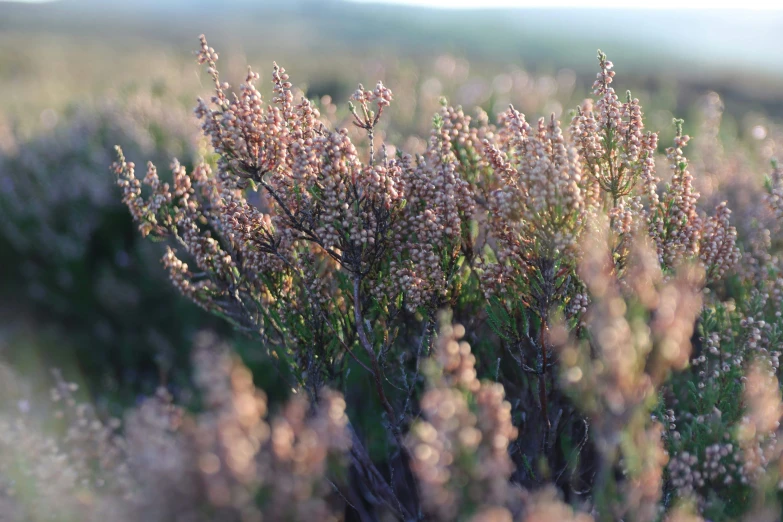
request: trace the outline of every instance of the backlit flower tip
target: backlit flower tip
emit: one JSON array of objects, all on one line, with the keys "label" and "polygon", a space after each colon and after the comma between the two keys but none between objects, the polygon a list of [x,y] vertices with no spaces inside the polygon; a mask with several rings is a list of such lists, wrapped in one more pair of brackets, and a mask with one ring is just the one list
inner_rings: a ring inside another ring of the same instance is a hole
[{"label": "backlit flower tip", "polygon": [[389,106],[392,99],[392,92],[389,88],[385,87],[381,81],[379,80],[373,93],[373,99],[380,109],[381,107]]},{"label": "backlit flower tip", "polygon": [[353,94],[351,97],[351,100],[364,104],[371,102],[373,95],[372,91],[365,90],[364,86],[360,83],[357,90]]},{"label": "backlit flower tip", "polygon": [[750,367],[745,383],[744,396],[747,402],[749,411],[739,433],[740,439],[746,442],[751,439],[769,434],[779,429],[780,421],[783,416],[783,405],[781,405],[781,396],[777,378],[759,363],[755,363]]},{"label": "backlit flower tip", "polygon": [[570,129],[570,134],[571,140],[579,152],[587,162],[591,164],[599,160],[604,152],[600,137],[598,124],[595,118],[593,110],[593,101],[590,99],[585,99],[581,106],[577,107],[577,112],[571,122]]},{"label": "backlit flower tip", "polygon": [[661,261],[671,268],[681,260],[698,254],[700,236],[703,224],[696,207],[700,195],[693,189],[693,178],[687,167],[688,163],[681,148],[689,141],[687,136],[682,135],[682,120],[675,120],[677,131],[673,146],[667,149],[667,157],[673,173],[671,182],[661,201],[659,213],[654,219],[653,235],[658,245]]},{"label": "backlit flower tip", "polygon": [[451,325],[447,323],[441,325],[435,350],[436,358],[443,371],[443,375],[448,386],[459,387],[469,391],[477,391],[480,385],[475,368],[476,357],[471,353],[471,347],[467,342],[459,340],[465,335],[465,328],[460,324]]},{"label": "backlit flower tip", "polygon": [[[492,193],[489,202],[493,217],[491,222],[492,234],[504,243],[520,244],[519,237],[529,238],[548,255],[553,253],[566,251],[573,252],[576,238],[579,234],[585,205],[584,198],[580,185],[582,175],[580,163],[575,149],[566,145],[559,123],[555,118],[539,120],[534,131],[521,118],[509,110],[505,124],[507,137],[507,160],[491,144],[485,151],[488,163],[503,182],[499,189]],[[509,237],[510,223],[515,232]]]},{"label": "backlit flower tip", "polygon": [[593,522],[593,517],[586,513],[582,513],[574,512],[573,508],[558,498],[559,492],[552,486],[536,491],[526,503],[524,517],[520,519],[524,522],[548,522],[552,521],[567,522]]},{"label": "backlit flower tip", "polygon": [[141,194],[141,184],[135,175],[135,164],[132,162],[126,162],[122,151],[118,146],[117,151],[119,160],[112,165],[112,169],[117,176],[117,185],[123,190],[122,202],[127,205],[131,213],[135,220],[141,221],[147,212],[145,203]]},{"label": "backlit flower tip", "polygon": [[632,207],[626,206],[624,202],[620,202],[617,207],[612,207],[609,211],[610,222],[613,230],[618,234],[629,234],[632,232],[634,223],[634,210]]},{"label": "backlit flower tip", "polygon": [[607,59],[606,54],[599,50],[598,52],[598,56],[600,71],[597,75],[596,80],[593,85],[594,94],[598,96],[602,96],[608,92],[609,86],[612,82],[615,72],[611,70],[613,67],[613,63]]},{"label": "backlit flower tip", "polygon": [[642,156],[640,174],[641,174],[642,192],[649,200],[652,207],[658,204],[659,198],[657,193],[658,179],[655,173],[655,167],[654,154],[657,149],[658,139],[658,134],[651,132],[647,132],[642,138],[641,146],[642,148]]},{"label": "backlit flower tip", "polygon": [[783,167],[777,161],[773,161],[772,166],[772,172],[767,181],[767,193],[764,198],[767,205],[774,214],[775,218],[779,220],[783,219]]},{"label": "backlit flower tip", "polygon": [[275,86],[275,91],[279,91],[291,89],[292,85],[289,81],[289,76],[286,72],[284,68],[280,66],[275,62],[273,62],[273,82]]},{"label": "backlit flower tip", "polygon": [[199,38],[200,44],[200,48],[198,54],[198,64],[207,64],[213,66],[218,59],[218,54],[213,48],[208,45],[205,35],[201,34]]},{"label": "backlit flower tip", "polygon": [[730,225],[731,211],[724,200],[716,209],[716,214],[705,222],[702,232],[699,254],[706,271],[708,280],[715,280],[719,279],[736,265],[740,258],[740,251],[736,245],[737,233],[736,228]]},{"label": "backlit flower tip", "polygon": [[190,281],[191,274],[189,270],[188,265],[178,258],[175,251],[171,248],[167,246],[166,252],[161,260],[164,266],[169,272],[170,279],[174,285],[180,292],[189,297],[194,297],[193,292],[193,288]]},{"label": "backlit flower tip", "polygon": [[508,183],[511,183],[516,172],[512,166],[507,161],[503,153],[493,144],[488,140],[483,140],[483,150],[486,158],[489,164],[501,179],[502,179]]},{"label": "backlit flower tip", "polygon": [[157,189],[159,185],[160,180],[155,166],[152,162],[147,162],[147,172],[144,179],[144,184],[150,186],[153,191]]},{"label": "backlit flower tip", "polygon": [[624,150],[622,156],[625,163],[630,165],[638,161],[640,156],[644,150],[642,146],[644,138],[643,130],[644,126],[641,107],[637,98],[631,98],[631,91],[627,91],[627,102],[622,105],[620,109],[620,115],[623,120],[622,130]]}]

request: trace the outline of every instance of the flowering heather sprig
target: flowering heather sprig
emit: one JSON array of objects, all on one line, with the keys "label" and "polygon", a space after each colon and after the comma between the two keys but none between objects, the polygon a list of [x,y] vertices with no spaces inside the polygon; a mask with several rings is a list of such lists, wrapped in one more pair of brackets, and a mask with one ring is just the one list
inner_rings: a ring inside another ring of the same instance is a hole
[{"label": "flowering heather sprig", "polygon": [[776,273],[778,272],[776,266],[778,262],[777,256],[773,255],[772,244],[772,231],[756,221],[751,226],[747,234],[743,239],[742,262],[737,265],[737,273],[741,279],[758,287],[770,285],[767,280],[771,270]]},{"label": "flowering heather sprig", "polygon": [[482,153],[482,140],[494,136],[485,112],[478,115],[479,126],[472,126],[470,117],[465,115],[461,107],[452,107],[442,98],[440,109],[434,119],[429,141],[423,155],[414,158],[405,155],[396,163],[402,170],[405,210],[395,230],[394,251],[402,254],[390,262],[390,277],[388,281],[376,283],[386,296],[394,296],[401,288],[405,293],[406,306],[411,312],[423,306],[432,314],[434,310],[453,299],[458,292],[457,276],[460,272],[460,256],[474,257],[476,234],[472,228],[476,223],[479,199],[486,201],[488,165]]},{"label": "flowering heather sprig", "polygon": [[[30,401],[24,400],[25,407],[9,409],[5,403],[0,418],[0,498],[8,502],[8,511],[3,511],[3,516],[13,520],[100,520],[108,518],[123,520],[134,497],[137,485],[129,465],[128,448],[118,430],[120,423],[116,418],[104,423],[91,404],[78,401],[74,394],[79,386],[64,380],[58,370],[52,372],[55,383],[50,393],[55,418],[45,419],[58,428],[54,431],[44,430],[42,422]],[[13,374],[5,374],[17,381]],[[3,403],[10,397],[2,397]]]},{"label": "flowering heather sprig", "polygon": [[[440,126],[440,133],[444,140],[449,140],[460,178],[470,184],[470,188],[474,195],[474,199],[480,199],[475,203],[485,205],[494,180],[491,168],[484,153],[484,140],[495,141],[497,128],[489,122],[489,115],[480,108],[476,108],[477,113],[475,118],[466,115],[461,106],[454,107],[448,104],[444,97],[441,101],[440,113],[436,118],[436,124]],[[502,135],[496,137],[502,140]]]},{"label": "flowering heather sprig", "polygon": [[[142,196],[142,185],[135,176],[135,164],[126,161],[118,147],[119,161],[112,165],[118,177],[118,184],[123,190],[123,200],[129,207],[143,235],[152,234],[159,237],[173,236],[192,258],[200,271],[208,276],[197,279],[188,269],[188,265],[177,258],[175,252],[169,248],[163,260],[173,282],[179,289],[203,307],[212,310],[226,310],[218,304],[218,299],[230,300],[234,297],[229,288],[239,283],[238,264],[213,236],[210,230],[202,228],[201,223],[212,220],[212,224],[218,224],[215,216],[205,214],[199,204],[197,188],[205,192],[209,184],[215,181],[209,175],[208,166],[198,166],[190,176],[176,160],[172,163],[173,186],[160,182],[155,167],[150,163],[143,183],[151,188],[152,194],[145,200]],[[222,202],[214,200],[218,211],[224,209]]]},{"label": "flowering heather sprig", "polygon": [[682,150],[690,138],[682,133],[682,120],[675,120],[676,132],[673,146],[666,150],[672,173],[672,182],[659,194],[660,178],[656,175],[654,158],[658,141],[657,133],[644,132],[643,115],[638,101],[628,91],[625,103],[621,104],[611,84],[614,76],[613,64],[599,50],[599,64],[601,69],[593,86],[597,101],[586,100],[574,116],[570,127],[571,141],[578,150],[587,179],[584,198],[588,209],[601,208],[608,213],[616,238],[612,240],[616,265],[621,268],[630,250],[629,239],[645,228],[657,245],[659,262],[670,270],[685,259],[701,259],[707,271],[707,281],[712,282],[733,268],[740,256],[736,245],[736,230],[729,223],[729,210],[725,203],[718,204],[715,217],[704,219],[697,212],[698,193],[693,189],[693,179]]},{"label": "flowering heather sprig", "polygon": [[445,315],[442,320],[430,369],[429,388],[422,398],[421,405],[424,419],[413,425],[409,438],[412,458],[411,469],[419,480],[425,509],[437,520],[463,520],[476,513],[477,520],[487,520],[487,510],[492,509],[494,516],[511,516],[506,508],[513,499],[513,489],[508,480],[514,468],[508,453],[508,445],[516,436],[516,428],[511,424],[510,404],[504,400],[502,384],[478,381],[469,343],[459,340],[464,336],[465,328],[460,324],[451,325]]},{"label": "flowering heather sprig", "polygon": [[[323,263],[318,254],[313,255],[308,246],[295,250],[295,232],[283,227],[283,218],[264,213],[249,203],[223,172],[215,177],[207,165],[199,165],[190,174],[175,161],[173,165],[173,187],[160,181],[154,166],[150,165],[143,181],[153,192],[145,199],[142,195],[142,184],[135,176],[133,162],[126,162],[120,152],[120,159],[114,166],[126,202],[144,234],[173,238],[194,262],[194,270],[168,246],[162,261],[174,285],[185,295],[207,310],[221,314],[241,328],[258,334],[292,352],[295,358],[304,356],[299,346],[324,345],[326,328],[321,319],[332,304],[324,300],[323,292],[328,286],[330,270],[318,269],[319,277],[312,277],[312,270]],[[318,324],[312,324],[298,336],[286,335],[275,315],[300,314],[303,306],[316,310]],[[304,291],[300,301],[290,293],[294,280],[303,281]],[[317,368],[310,368],[312,379],[320,379]],[[286,300],[279,299],[284,294],[289,295]]]},{"label": "flowering heather sprig", "polygon": [[[219,81],[214,57],[202,36],[201,61],[209,66],[208,70],[215,80],[216,94],[212,99],[214,110],[201,100],[195,114],[203,121],[203,129],[221,158],[219,167],[225,188],[244,187],[251,182],[262,186],[282,226],[291,230],[296,238],[316,243],[350,272],[362,276],[370,272],[386,248],[401,196],[397,169],[375,164],[372,152],[369,165],[363,166],[346,130],[328,132],[319,120],[318,110],[305,98],[295,105],[288,75],[276,64],[273,73],[274,96],[271,104],[265,107],[253,82],[259,77],[250,71],[240,94],[229,101],[225,93],[228,85]],[[391,92],[380,83],[372,93],[359,89],[365,118],[357,118],[357,124],[370,131],[377,123],[383,108],[391,102]],[[378,104],[378,112],[371,117],[367,105],[370,101]]]},{"label": "flowering heather sprig", "polygon": [[159,521],[181,518],[200,522],[239,520],[339,520],[338,511],[344,502],[330,502],[334,486],[327,477],[350,447],[344,401],[339,393],[323,389],[317,404],[311,405],[301,395],[288,402],[280,414],[267,419],[266,396],[253,386],[251,372],[228,353],[213,334],[204,334],[197,338],[194,359],[196,381],[203,394],[204,412],[194,416],[174,404],[171,395],[163,388],[127,414],[122,435],[117,430],[120,422],[102,423],[89,404],[77,403],[72,394],[75,387],[55,373],[57,383],[51,394],[56,405],[63,403],[62,417],[66,428],[62,436],[51,436],[40,430],[29,414],[0,415],[0,499],[10,498],[11,507],[3,515],[20,514],[9,520],[78,520]]},{"label": "flowering heather sprig", "polygon": [[[361,108],[362,114],[358,114],[353,104],[349,105],[350,112],[354,118],[354,125],[367,131],[370,142],[370,164],[374,164],[374,128],[378,123],[385,107],[390,106],[392,99],[392,92],[379,81],[373,91],[365,90],[361,83],[350,99],[359,103]],[[369,107],[374,103],[377,107],[377,113]]]},{"label": "flowering heather sprig", "polygon": [[486,259],[479,265],[482,282],[487,297],[521,295],[532,311],[545,322],[552,308],[568,300],[569,292],[573,292],[573,262],[578,250],[577,245],[586,215],[580,165],[574,149],[566,144],[557,121],[552,116],[548,123],[542,117],[535,132],[522,115],[511,107],[504,115],[500,133],[505,134],[506,151],[502,151],[485,140],[485,148],[488,160],[500,182],[500,187],[491,194],[489,205],[489,235],[494,241],[494,264]]},{"label": "flowering heather sprig", "polygon": [[685,260],[700,259],[707,273],[707,281],[714,281],[733,268],[739,260],[740,254],[736,244],[736,229],[729,224],[730,211],[725,202],[718,204],[714,217],[704,218],[697,213],[698,194],[693,187],[693,179],[688,169],[688,162],[684,155],[682,149],[688,142],[690,138],[682,133],[682,120],[675,120],[676,133],[673,146],[667,149],[667,157],[673,173],[671,183],[667,185],[665,193],[657,206],[651,208],[648,219],[651,236],[656,243],[659,260],[664,267],[671,268]]},{"label": "flowering heather sprig", "polygon": [[701,225],[696,206],[699,195],[693,188],[693,179],[688,169],[688,164],[682,149],[688,142],[690,137],[682,133],[683,120],[675,120],[676,133],[673,146],[667,149],[667,157],[672,173],[671,185],[661,202],[660,213],[652,215],[651,231],[657,245],[661,263],[668,267],[674,266],[680,261],[698,254],[698,238]]},{"label": "flowering heather sprig", "polygon": [[[563,384],[590,418],[601,462],[596,484],[596,504],[603,520],[630,516],[635,520],[656,520],[663,479],[663,469],[668,459],[661,438],[662,428],[659,423],[650,422],[650,411],[656,400],[656,389],[663,384],[671,369],[683,369],[687,364],[691,348],[690,339],[695,319],[701,307],[698,274],[684,267],[675,279],[665,283],[659,266],[649,246],[642,241],[635,241],[628,263],[626,278],[617,279],[605,237],[593,236],[584,249],[585,255],[580,266],[580,274],[587,285],[592,301],[586,316],[588,340],[575,342],[560,351]],[[619,497],[610,495],[616,465],[621,465],[627,477],[619,489]]]},{"label": "flowering heather sprig", "polygon": [[570,126],[572,142],[579,152],[586,174],[589,178],[587,200],[590,206],[603,206],[608,199],[611,208],[616,207],[624,198],[633,194],[639,179],[641,179],[641,191],[653,204],[657,202],[657,179],[654,173],[654,155],[657,145],[657,134],[644,131],[643,116],[639,101],[627,91],[626,102],[621,103],[612,85],[614,74],[612,62],[608,60],[605,54],[599,51],[598,55],[600,70],[592,88],[597,101],[587,100],[578,108]]},{"label": "flowering heather sprig", "polygon": [[774,214],[775,218],[779,221],[783,220],[783,167],[780,166],[776,160],[772,164],[772,171],[766,183],[767,194],[765,196],[765,202]]},{"label": "flowering heather sprig", "polygon": [[391,280],[405,292],[408,309],[415,310],[421,306],[428,306],[433,310],[447,303],[448,292],[451,288],[460,254],[472,252],[472,239],[469,231],[470,221],[476,206],[471,185],[461,177],[449,127],[441,121],[433,127],[427,152],[414,163],[411,157],[403,157],[400,163],[403,185],[403,198],[406,203],[404,212],[395,230],[395,248],[404,256],[391,262]]},{"label": "flowering heather sprig", "polygon": [[[358,88],[351,97],[352,100],[360,103],[365,117],[369,117],[373,111],[368,107],[376,103],[378,112],[372,114],[372,121],[377,122],[384,107],[388,107],[392,99],[392,92],[379,81],[373,91],[367,90],[360,84]],[[359,117],[359,122],[363,119]]]},{"label": "flowering heather sprig", "polygon": [[[575,150],[567,146],[559,124],[553,116],[547,121],[541,117],[535,130],[526,122],[524,116],[511,107],[504,115],[505,130],[511,135],[508,140],[508,148],[502,152],[485,141],[486,153],[496,173],[504,182],[502,187],[493,193],[490,205],[492,217],[492,232],[512,250],[524,240],[531,242],[526,252],[522,252],[524,262],[535,256],[552,258],[573,253],[583,217],[584,209],[581,168]],[[499,260],[505,260],[507,254],[501,250],[497,255]]]},{"label": "flowering heather sprig", "polygon": [[737,233],[736,228],[730,224],[731,211],[725,202],[721,202],[715,210],[716,213],[704,222],[701,232],[701,243],[699,247],[699,258],[707,273],[707,281],[719,281],[726,274],[736,266],[740,258],[740,250],[736,247]]},{"label": "flowering heather sprig", "polygon": [[[329,489],[323,477],[327,470],[328,458],[346,452],[350,441],[346,429],[345,402],[339,394],[326,390],[322,391],[316,415],[311,417],[307,400],[300,395],[290,401],[281,414],[270,422],[266,422],[267,406],[265,394],[253,386],[252,375],[246,367],[231,357],[224,347],[209,335],[198,340],[195,354],[196,382],[203,391],[207,412],[199,416],[193,427],[193,435],[199,456],[198,461],[209,501],[216,506],[245,516],[266,517],[276,520],[333,520],[334,516],[324,498]],[[262,490],[270,502],[262,506],[255,505]]]}]

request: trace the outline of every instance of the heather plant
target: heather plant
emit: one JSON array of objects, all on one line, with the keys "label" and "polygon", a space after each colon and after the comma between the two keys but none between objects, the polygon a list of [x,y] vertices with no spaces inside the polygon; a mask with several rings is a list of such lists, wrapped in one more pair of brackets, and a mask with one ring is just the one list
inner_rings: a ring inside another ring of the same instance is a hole
[{"label": "heather plant", "polygon": [[[775,270],[775,256],[762,241],[753,253],[757,277],[740,277],[742,301],[725,300],[723,289],[741,257],[727,204],[718,202],[712,215],[703,214],[684,149],[689,139],[676,119],[672,145],[664,150],[669,175],[657,174],[658,135],[645,129],[640,102],[628,92],[623,103],[615,92],[613,64],[601,52],[593,99],[581,103],[566,129],[552,115],[532,125],[512,106],[492,121],[482,112],[474,120],[446,101],[435,115],[427,146],[413,154],[377,142],[379,125],[392,109],[393,93],[380,81],[372,91],[359,86],[349,106],[353,126],[367,136],[355,142],[347,130],[334,127],[304,95],[297,99],[286,71],[274,65],[271,103],[264,104],[251,69],[236,93],[219,76],[216,53],[202,36],[199,56],[215,86],[210,101],[199,100],[196,113],[218,160],[189,169],[174,161],[170,183],[150,163],[142,180],[122,151],[113,167],[125,202],[143,234],[169,242],[163,262],[180,293],[258,341],[260,348],[293,372],[291,385],[316,405],[329,404],[329,387],[344,393],[350,446],[340,446],[347,463],[346,475],[328,475],[346,518],[418,520],[593,520],[688,520],[692,511],[720,520],[768,510],[775,498],[778,424],[779,293],[762,272]],[[232,456],[229,446],[252,447],[252,426],[244,425],[221,451],[212,451],[211,470],[225,460],[233,471],[248,452]],[[233,476],[219,483],[220,497],[257,507],[251,485]],[[325,490],[304,488],[318,507]],[[772,178],[769,201],[774,208],[777,179]],[[274,465],[252,458],[254,470]]]},{"label": "heather plant", "polygon": [[[154,390],[162,368],[164,373],[187,366],[188,358],[184,348],[197,323],[210,319],[182,306],[175,292],[170,291],[156,266],[161,246],[137,240],[131,220],[119,200],[112,178],[104,172],[114,144],[121,140],[132,154],[141,154],[167,162],[174,154],[191,165],[199,154],[199,138],[191,117],[172,100],[141,93],[123,98],[110,98],[76,106],[53,130],[28,138],[16,135],[12,146],[0,153],[0,257],[5,268],[2,278],[2,296],[16,305],[3,310],[3,328],[24,337],[24,323],[37,323],[37,331],[51,329],[55,337],[68,339],[68,343],[58,340],[59,349],[48,354],[50,364],[66,364],[76,356],[83,371],[93,385],[107,377],[125,391],[138,392],[140,375]],[[16,350],[14,360],[33,358]],[[155,311],[152,315],[143,314],[142,310]]]},{"label": "heather plant", "polygon": [[712,297],[701,311],[695,334],[696,344],[687,369],[674,375],[671,385],[663,390],[662,400],[654,416],[664,425],[664,438],[670,459],[665,471],[668,477],[664,490],[664,504],[669,505],[677,499],[690,498],[704,515],[713,520],[737,519],[742,517],[766,519],[779,508],[778,455],[776,447],[779,412],[774,399],[778,390],[780,330],[779,263],[773,239],[776,235],[774,169],[767,186],[766,205],[751,211],[765,225],[755,224],[755,234],[747,238],[740,277],[742,284],[728,286],[735,296],[722,303]]},{"label": "heather plant", "polygon": [[[743,259],[738,271],[739,279],[761,283],[768,278],[767,269],[776,248],[772,243],[778,225],[773,203],[765,192],[771,189],[771,185],[766,185],[763,174],[777,149],[773,125],[767,122],[766,126],[758,125],[747,131],[751,136],[750,143],[736,143],[724,145],[720,135],[729,131],[731,120],[726,124],[724,120],[724,102],[717,93],[711,92],[700,98],[699,107],[701,122],[695,144],[696,160],[693,164],[695,186],[701,194],[699,207],[717,206],[727,202],[735,217],[731,221],[737,225],[737,244],[743,252]],[[731,281],[732,290],[724,289],[737,299],[741,297],[735,282]],[[721,213],[728,217],[725,207]],[[766,199],[767,204],[758,204]]]},{"label": "heather plant", "polygon": [[[642,243],[631,252],[624,281],[619,279],[612,269],[612,255],[605,241],[597,233],[579,270],[594,301],[584,318],[589,340],[573,340],[561,350],[562,371],[564,387],[589,417],[599,458],[594,497],[600,520],[656,520],[667,455],[661,438],[663,425],[649,416],[658,401],[657,393],[673,371],[687,366],[693,323],[700,307],[699,288],[702,274],[690,267],[680,267],[675,277],[665,280],[652,247]],[[623,471],[624,479],[618,483],[615,472],[619,466]]]},{"label": "heather plant", "polygon": [[134,152],[163,159],[173,154],[193,162],[197,154],[198,137],[190,128],[190,121],[181,111],[159,99],[138,95],[125,101],[109,99],[98,102],[95,107],[80,106],[59,126],[48,133],[26,140],[20,137],[15,140],[15,146],[7,150],[3,157],[3,235],[13,248],[25,253],[37,248],[42,250],[40,257],[58,257],[68,261],[82,257],[96,231],[101,225],[101,213],[115,206],[115,193],[110,183],[101,181],[96,167],[108,159],[105,144],[122,138]]},{"label": "heather plant", "polygon": [[272,520],[336,520],[331,486],[323,474],[339,462],[350,442],[346,429],[345,403],[338,393],[322,390],[318,406],[311,408],[306,398],[297,396],[268,421],[266,394],[254,387],[251,374],[213,334],[202,333],[195,341],[193,363],[196,383],[204,400],[204,412],[193,415],[173,403],[171,395],[163,388],[127,413],[124,423],[117,419],[103,420],[89,403],[80,401],[75,395],[78,385],[65,381],[57,371],[51,394],[55,426],[47,428],[35,414],[40,404],[0,415],[0,501],[9,520],[262,520],[262,514]]},{"label": "heather plant", "polygon": [[[475,358],[468,343],[462,340],[466,329],[460,324],[452,325],[444,315],[436,341],[433,358],[428,363],[428,388],[421,398],[422,420],[412,426],[409,443],[412,455],[411,469],[420,482],[422,498],[425,510],[438,520],[488,516],[512,518],[507,506],[519,501],[518,492],[509,482],[514,467],[508,452],[509,443],[517,437],[517,431],[511,422],[511,404],[504,400],[504,388],[498,383],[478,380],[475,367]],[[453,412],[448,417],[442,414],[443,410]]]}]

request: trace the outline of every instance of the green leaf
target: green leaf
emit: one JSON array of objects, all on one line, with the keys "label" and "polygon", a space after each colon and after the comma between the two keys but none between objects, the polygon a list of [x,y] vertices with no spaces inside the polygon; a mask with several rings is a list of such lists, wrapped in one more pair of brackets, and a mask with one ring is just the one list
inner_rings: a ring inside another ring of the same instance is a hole
[{"label": "green leaf", "polygon": [[491,297],[486,309],[488,317],[488,322],[491,328],[498,336],[507,341],[511,340],[508,334],[509,331],[513,329],[511,319],[503,304],[497,296]]}]

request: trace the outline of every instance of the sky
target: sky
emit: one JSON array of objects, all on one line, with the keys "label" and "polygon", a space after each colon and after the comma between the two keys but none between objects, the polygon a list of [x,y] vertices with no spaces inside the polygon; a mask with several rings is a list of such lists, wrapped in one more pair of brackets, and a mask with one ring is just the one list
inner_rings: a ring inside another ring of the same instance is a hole
[{"label": "sky", "polygon": [[724,9],[783,10],[783,2],[779,0],[744,0],[740,3],[735,0],[656,0],[652,2],[647,1],[619,0],[351,0],[360,3],[376,3],[443,8],[506,8],[515,7],[519,8],[534,7],[545,8],[568,7],[601,8],[641,8],[674,9],[680,8],[695,9],[715,8]]},{"label": "sky", "polygon": [[[650,9],[721,9],[772,10],[783,11],[783,1],[779,0],[723,0],[644,0],[640,1],[628,0],[348,0],[357,3],[369,3],[426,7],[451,9],[492,8],[547,8],[570,7],[595,8]],[[14,2],[35,3],[48,2],[57,0],[0,0],[0,2]]]}]

